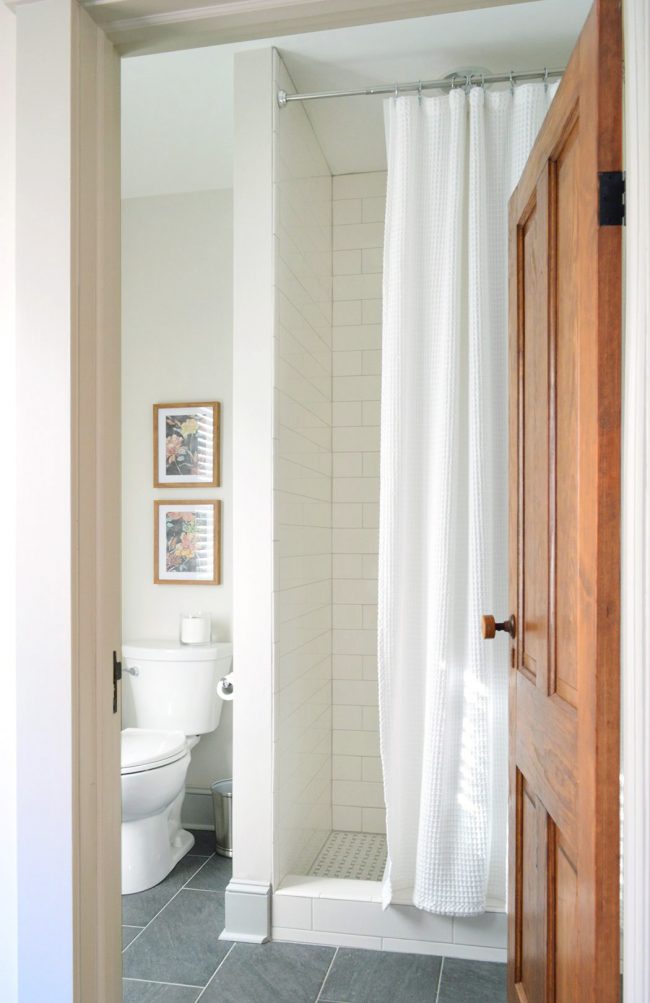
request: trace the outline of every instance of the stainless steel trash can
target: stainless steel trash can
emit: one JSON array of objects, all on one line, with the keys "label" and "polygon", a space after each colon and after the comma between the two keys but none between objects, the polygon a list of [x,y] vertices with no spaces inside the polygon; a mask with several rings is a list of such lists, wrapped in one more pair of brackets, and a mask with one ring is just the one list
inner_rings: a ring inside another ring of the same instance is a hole
[{"label": "stainless steel trash can", "polygon": [[232,779],[227,779],[213,783],[211,787],[214,813],[216,845],[216,853],[228,857],[233,857],[232,842]]}]

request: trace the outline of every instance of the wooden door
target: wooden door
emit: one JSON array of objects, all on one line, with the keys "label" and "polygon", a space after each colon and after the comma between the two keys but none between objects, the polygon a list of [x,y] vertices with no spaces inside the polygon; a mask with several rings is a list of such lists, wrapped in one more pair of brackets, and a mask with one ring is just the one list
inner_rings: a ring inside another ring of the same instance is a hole
[{"label": "wooden door", "polygon": [[75,1003],[122,1003],[121,931],[121,810],[119,685],[113,685],[113,652],[120,658],[121,641],[120,332],[120,59],[101,29],[74,1],[72,5],[72,375],[73,509],[73,588],[74,890],[74,953]]},{"label": "wooden door", "polygon": [[510,547],[510,596],[517,627],[511,650],[510,717],[509,1000],[513,1003],[609,1003],[619,999],[619,553],[621,322],[621,226],[605,224],[599,210],[600,173],[621,170],[622,60],[620,6],[613,0],[600,0],[592,9],[510,205]]}]

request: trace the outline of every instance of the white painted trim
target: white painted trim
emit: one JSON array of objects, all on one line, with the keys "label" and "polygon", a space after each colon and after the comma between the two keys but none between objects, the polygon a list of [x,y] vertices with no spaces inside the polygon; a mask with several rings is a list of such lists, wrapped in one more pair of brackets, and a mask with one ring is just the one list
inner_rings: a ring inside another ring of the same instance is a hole
[{"label": "white painted trim", "polygon": [[[120,490],[111,465],[116,436],[100,437],[113,399],[111,381],[120,370],[115,351],[119,298],[112,283],[119,274],[119,203],[118,192],[119,141],[113,129],[119,122],[117,66],[113,50],[75,0],[42,0],[19,7],[16,16],[16,281],[17,412],[21,422],[19,441],[31,443],[18,454],[16,538],[21,540],[21,558],[17,570],[16,747],[17,769],[17,978],[21,999],[115,999],[120,982],[119,814],[119,720],[112,712],[111,651],[119,649],[119,622],[109,638],[107,612],[120,598],[106,569],[116,552],[94,526],[116,527],[113,494]],[[43,852],[43,825],[47,825],[47,853]],[[86,548],[79,559],[79,539]]]},{"label": "white painted trim", "polygon": [[241,943],[261,944],[269,942],[270,936],[268,933],[262,934],[248,934],[240,931],[236,932],[232,932],[225,928],[219,936],[219,940]]},{"label": "white painted trim", "polygon": [[624,1000],[629,1003],[650,999],[650,779],[650,317],[650,195],[647,182],[650,171],[650,6],[647,0],[628,0],[623,4],[625,44],[625,167],[626,171],[625,292],[626,313],[623,406],[623,495],[622,642],[625,799],[624,807]]},{"label": "white painted trim", "polygon": [[[72,668],[72,581],[71,332],[72,328],[71,73],[71,0],[47,0],[23,7],[17,12],[17,127],[16,262],[17,408],[22,420],[21,436],[31,447],[18,458],[16,535],[22,540],[17,579],[17,615],[18,895],[18,979],[21,999],[73,1000]],[[43,852],[41,822],[48,819],[47,852]],[[48,519],[43,519],[43,502],[47,501]]]},{"label": "white painted trim", "polygon": [[[9,551],[4,556],[5,578],[11,585],[3,590],[0,608],[0,630],[3,642],[2,726],[0,730],[0,803],[2,807],[2,830],[0,860],[0,1000],[12,1003],[17,999],[18,942],[17,937],[17,803],[18,791],[16,771],[17,752],[16,701],[16,652],[15,539],[12,534],[4,541]],[[15,365],[16,359],[15,284],[16,86],[16,32],[15,15],[0,5],[0,189],[0,272],[2,287],[0,298],[0,344],[3,363],[0,369],[0,397],[3,402],[3,423],[8,421],[3,449],[5,470],[16,470]],[[4,526],[14,526],[16,517],[15,476],[4,478],[5,489],[0,493],[0,518]]]},{"label": "white painted trim", "polygon": [[[356,4],[315,0],[284,0],[280,2],[252,0],[235,0],[219,3],[194,3],[192,7],[180,6],[175,9],[131,15],[120,19],[119,0],[86,0],[82,5],[91,16],[101,7],[101,20],[115,36],[133,30],[219,19],[225,23],[226,19],[245,18],[249,24],[253,18],[268,20],[271,16],[282,25],[286,19],[292,19],[297,15],[307,19],[317,13],[338,27],[342,14],[347,24],[350,18],[367,17],[388,20],[416,16],[424,16],[458,8],[459,4],[430,0],[407,0],[399,4],[374,0],[357,0]],[[117,18],[110,17],[111,7],[116,7]],[[152,6],[150,2],[146,4],[149,10]]]},{"label": "white painted trim", "polygon": [[[272,49],[268,48],[237,53],[234,62],[235,99],[234,174],[234,279],[233,406],[233,552],[237,555],[233,572],[233,642],[237,666],[237,698],[233,703],[233,844],[236,848],[233,877],[237,881],[272,882],[273,827],[272,823],[273,707],[273,415],[274,328],[273,143]],[[226,899],[226,927],[232,927],[228,895]]]},{"label": "white painted trim", "polygon": [[[171,9],[167,0],[130,0],[127,17],[123,15],[124,0],[86,0],[83,7],[103,29],[122,54],[141,54],[267,37],[277,37],[302,32],[389,21],[499,5],[508,5],[522,0],[396,0],[301,0],[227,0],[223,4],[212,0],[196,0],[190,5],[182,3]],[[26,0],[15,0],[19,5]]]},{"label": "white painted trim", "polygon": [[181,814],[181,822],[183,827],[198,830],[214,830],[214,816],[212,796],[209,790],[186,788]]},{"label": "white painted trim", "polygon": [[261,944],[269,940],[271,925],[271,884],[260,882],[231,880],[225,891],[226,917],[226,926],[220,935],[219,940]]}]

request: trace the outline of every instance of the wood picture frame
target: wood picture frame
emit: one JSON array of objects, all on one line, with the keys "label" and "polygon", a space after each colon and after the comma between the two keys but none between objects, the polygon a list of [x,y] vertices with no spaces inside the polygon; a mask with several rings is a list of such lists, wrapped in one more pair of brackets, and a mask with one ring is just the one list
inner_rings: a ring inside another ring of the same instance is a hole
[{"label": "wood picture frame", "polygon": [[208,488],[220,486],[220,427],[221,407],[219,402],[162,403],[153,405],[153,423],[154,445],[153,455],[154,475],[154,486],[158,488]]},{"label": "wood picture frame", "polygon": [[221,501],[216,499],[188,500],[166,500],[156,499],[154,503],[154,585],[221,585]]}]

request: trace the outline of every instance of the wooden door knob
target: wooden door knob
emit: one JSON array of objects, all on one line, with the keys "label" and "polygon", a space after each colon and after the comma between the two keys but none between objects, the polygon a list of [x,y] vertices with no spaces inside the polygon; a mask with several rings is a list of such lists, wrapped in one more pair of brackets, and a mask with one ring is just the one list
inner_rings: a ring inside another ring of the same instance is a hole
[{"label": "wooden door knob", "polygon": [[514,614],[506,621],[500,622],[496,622],[494,616],[490,615],[483,615],[481,619],[482,635],[483,639],[494,639],[497,631],[503,631],[508,633],[513,640],[516,636],[516,622]]}]

